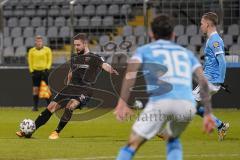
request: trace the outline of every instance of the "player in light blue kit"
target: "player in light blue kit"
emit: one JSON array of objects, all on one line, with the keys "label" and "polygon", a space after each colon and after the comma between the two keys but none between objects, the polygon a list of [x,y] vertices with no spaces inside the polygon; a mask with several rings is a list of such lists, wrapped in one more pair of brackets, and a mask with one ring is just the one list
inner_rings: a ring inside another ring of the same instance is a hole
[{"label": "player in light blue kit", "polygon": [[[216,30],[216,28],[218,21],[218,17],[215,13],[211,12],[210,12],[203,14],[201,21],[201,30],[207,37],[208,38],[206,43],[205,46],[204,52],[205,56],[204,67],[204,74],[207,79],[209,82],[209,89],[212,95],[216,93],[220,90],[221,86],[224,82],[226,70],[226,64],[224,52],[224,45],[223,41],[219,35]],[[223,122],[213,115],[218,131],[219,140],[223,140],[229,127],[229,123],[225,123]],[[201,100],[199,92],[199,86],[198,86],[194,89],[193,94],[194,96],[196,101],[200,101]],[[197,109],[197,114],[201,116],[202,117],[204,113],[204,109],[202,106],[198,106]]]},{"label": "player in light blue kit", "polygon": [[147,90],[150,96],[147,105],[134,124],[132,130],[129,140],[126,146],[121,149],[116,159],[119,160],[132,160],[136,152],[142,144],[156,135],[160,130],[160,132],[165,129],[168,133],[169,137],[167,141],[167,160],[183,160],[181,143],[180,143],[179,138],[181,134],[185,129],[195,114],[196,110],[196,104],[192,92],[192,73],[199,83],[202,101],[205,107],[204,120],[204,128],[207,133],[209,133],[214,129],[215,125],[214,121],[211,115],[211,103],[207,80],[204,77],[202,68],[197,59],[192,52],[170,41],[174,39],[173,27],[174,28],[172,18],[166,15],[161,15],[156,17],[151,24],[154,42],[140,47],[129,61],[119,100],[114,113],[115,113],[117,120],[123,120],[132,114],[131,110],[128,106],[127,102],[129,98],[130,92],[133,88],[137,76],[137,72],[141,65],[144,72],[144,76],[146,80]]}]

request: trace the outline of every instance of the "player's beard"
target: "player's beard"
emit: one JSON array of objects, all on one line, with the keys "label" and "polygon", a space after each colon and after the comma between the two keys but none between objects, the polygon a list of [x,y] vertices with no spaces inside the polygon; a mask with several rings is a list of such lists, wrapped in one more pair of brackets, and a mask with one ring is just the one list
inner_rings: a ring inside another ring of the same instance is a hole
[{"label": "player's beard", "polygon": [[36,46],[35,48],[38,50],[42,49],[44,47],[42,46]]},{"label": "player's beard", "polygon": [[77,51],[78,56],[79,55],[81,55],[85,53],[85,49],[81,49],[83,50]]}]

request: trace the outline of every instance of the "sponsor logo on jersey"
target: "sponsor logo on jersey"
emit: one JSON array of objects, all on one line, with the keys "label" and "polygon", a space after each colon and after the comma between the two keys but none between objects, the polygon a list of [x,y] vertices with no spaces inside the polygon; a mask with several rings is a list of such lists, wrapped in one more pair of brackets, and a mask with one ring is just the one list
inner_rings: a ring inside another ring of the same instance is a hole
[{"label": "sponsor logo on jersey", "polygon": [[86,68],[84,69],[89,68],[89,65],[83,64],[82,64],[73,64],[74,67],[81,68]]},{"label": "sponsor logo on jersey", "polygon": [[214,42],[213,45],[214,48],[216,48],[220,46],[219,42]]}]

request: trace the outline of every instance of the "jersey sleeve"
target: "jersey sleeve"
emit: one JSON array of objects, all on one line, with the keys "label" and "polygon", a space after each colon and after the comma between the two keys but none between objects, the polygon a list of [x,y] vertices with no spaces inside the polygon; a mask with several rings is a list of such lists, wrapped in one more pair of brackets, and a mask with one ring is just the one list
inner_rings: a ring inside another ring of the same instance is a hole
[{"label": "jersey sleeve", "polygon": [[192,70],[193,73],[198,67],[201,67],[201,65],[199,61],[195,55],[191,52],[189,53],[190,57],[190,61]]},{"label": "jersey sleeve", "polygon": [[211,49],[214,53],[214,55],[223,54],[224,54],[224,47],[220,40],[215,40],[217,39],[213,40],[214,41],[210,42],[210,44],[209,44]]},{"label": "jersey sleeve", "polygon": [[34,72],[33,71],[33,60],[32,56],[33,52],[33,48],[29,50],[28,55],[28,64],[30,73]]},{"label": "jersey sleeve", "polygon": [[139,60],[142,64],[143,60],[143,53],[144,53],[142,48],[138,48],[135,52],[131,58],[133,60]]},{"label": "jersey sleeve", "polygon": [[95,61],[93,62],[95,62],[97,66],[101,67],[102,65],[105,61],[103,57],[99,55],[96,55]]},{"label": "jersey sleeve", "polygon": [[46,68],[49,69],[51,68],[52,64],[52,52],[50,48],[47,48],[47,64]]},{"label": "jersey sleeve", "polygon": [[77,56],[73,53],[72,55],[71,53],[71,58],[69,63],[70,69],[72,72],[73,70],[74,58]]}]

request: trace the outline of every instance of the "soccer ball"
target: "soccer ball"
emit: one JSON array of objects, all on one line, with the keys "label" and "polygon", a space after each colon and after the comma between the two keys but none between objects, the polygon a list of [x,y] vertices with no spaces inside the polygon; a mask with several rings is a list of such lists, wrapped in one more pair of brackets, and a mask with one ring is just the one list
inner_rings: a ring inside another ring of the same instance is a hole
[{"label": "soccer ball", "polygon": [[31,137],[31,136],[35,130],[36,129],[35,122],[33,120],[29,119],[25,119],[20,123],[20,127],[21,133],[22,131],[25,135],[25,137]]},{"label": "soccer ball", "polygon": [[133,107],[137,109],[142,109],[144,107],[142,102],[140,100],[136,100],[134,103]]}]

